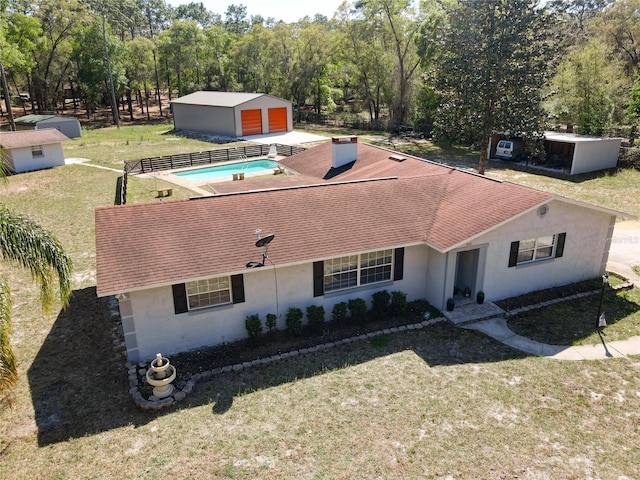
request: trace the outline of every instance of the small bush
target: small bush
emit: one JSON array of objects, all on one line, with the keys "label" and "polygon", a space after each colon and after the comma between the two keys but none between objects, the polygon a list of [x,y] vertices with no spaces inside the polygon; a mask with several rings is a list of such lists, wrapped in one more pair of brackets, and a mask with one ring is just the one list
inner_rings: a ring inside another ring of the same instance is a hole
[{"label": "small bush", "polygon": [[245,322],[245,327],[248,333],[249,338],[253,344],[257,344],[261,335],[263,331],[262,325],[258,314],[254,314],[246,317]]},{"label": "small bush", "polygon": [[376,292],[372,295],[372,313],[373,317],[377,319],[381,319],[388,315],[390,310],[390,306],[391,296],[387,290],[384,290]]},{"label": "small bush", "polygon": [[270,313],[266,315],[266,325],[269,332],[274,332],[277,328],[277,315],[275,314]]},{"label": "small bush", "polygon": [[335,304],[332,310],[332,318],[334,322],[339,323],[343,323],[347,320],[347,315],[348,307],[346,302],[340,302]]},{"label": "small bush", "polygon": [[395,317],[401,316],[405,314],[407,310],[407,305],[408,305],[406,293],[399,291],[392,291],[391,294],[391,300],[390,307],[391,315]]},{"label": "small bush", "polygon": [[350,318],[352,322],[357,323],[365,323],[367,318],[367,308],[365,300],[360,298],[350,299],[347,304],[350,312]]},{"label": "small bush", "polygon": [[286,327],[287,331],[293,335],[300,335],[302,332],[302,325],[303,311],[299,308],[292,307],[287,310],[286,317]]},{"label": "small bush", "polygon": [[311,305],[306,308],[306,312],[308,320],[308,324],[310,328],[314,331],[319,331],[324,323],[325,319],[325,311],[323,306]]}]

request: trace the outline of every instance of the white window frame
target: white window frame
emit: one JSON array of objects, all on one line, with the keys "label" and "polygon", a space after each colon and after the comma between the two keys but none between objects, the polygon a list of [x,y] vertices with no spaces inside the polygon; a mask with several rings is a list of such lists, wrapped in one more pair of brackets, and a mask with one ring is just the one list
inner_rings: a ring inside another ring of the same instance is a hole
[{"label": "white window frame", "polygon": [[530,264],[542,261],[546,261],[554,258],[558,241],[558,234],[554,234],[519,241],[516,264],[517,266]]},{"label": "white window frame", "polygon": [[43,147],[42,145],[33,145],[35,146],[31,146],[32,159],[33,158],[42,157],[44,156]]},{"label": "white window frame", "polygon": [[198,310],[214,306],[230,304],[233,302],[231,279],[228,275],[221,277],[216,277],[185,283],[187,299],[187,303],[189,311]]},{"label": "white window frame", "polygon": [[328,293],[382,282],[391,281],[393,277],[394,255],[394,249],[387,249],[359,254],[333,258],[324,261],[324,292]]}]

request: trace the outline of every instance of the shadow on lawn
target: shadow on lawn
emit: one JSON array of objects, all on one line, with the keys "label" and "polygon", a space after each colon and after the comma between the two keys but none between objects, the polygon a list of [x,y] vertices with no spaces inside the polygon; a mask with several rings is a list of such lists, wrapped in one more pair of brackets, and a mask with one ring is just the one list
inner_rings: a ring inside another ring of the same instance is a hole
[{"label": "shadow on lawn", "polygon": [[127,375],[123,365],[125,360],[120,347],[114,343],[121,335],[119,322],[111,319],[106,300],[97,298],[95,287],[74,291],[68,308],[60,313],[27,373],[38,430],[38,444],[42,446],[104,431],[130,424],[143,424],[154,418],[136,409],[128,392]]},{"label": "shadow on lawn", "polygon": [[[528,357],[525,353],[513,349],[477,332],[457,328],[445,321],[417,330],[382,335],[310,355],[296,358],[277,364],[244,370],[236,374],[232,373],[218,376],[212,381],[199,385],[195,395],[187,401],[200,404],[214,403],[212,409],[213,414],[224,414],[231,408],[235,397],[244,395],[251,392],[298,381],[396,354],[409,351],[414,353],[428,368],[440,366],[450,366],[471,363],[495,362]],[[385,368],[394,368],[388,364]]]},{"label": "shadow on lawn", "polygon": [[[29,370],[28,375],[38,430],[38,443],[43,446],[130,425],[139,426],[153,420],[155,416],[170,413],[180,408],[211,404],[214,413],[223,414],[232,406],[234,398],[239,395],[312,377],[404,351],[412,351],[429,366],[437,366],[501,361],[506,359],[521,358],[525,355],[478,333],[457,328],[445,322],[420,329],[380,336],[276,363],[212,377],[197,384],[194,392],[182,402],[156,414],[139,412],[129,392],[129,384],[121,340],[122,334],[119,319],[112,319],[106,300],[96,298],[95,287],[75,291],[68,309],[61,311]],[[202,369],[212,368],[203,364]]]}]

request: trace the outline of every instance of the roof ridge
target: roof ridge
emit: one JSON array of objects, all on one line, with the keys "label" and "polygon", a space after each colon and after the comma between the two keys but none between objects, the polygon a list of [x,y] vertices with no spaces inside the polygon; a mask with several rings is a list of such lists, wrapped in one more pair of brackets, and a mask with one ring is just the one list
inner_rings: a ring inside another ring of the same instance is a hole
[{"label": "roof ridge", "polygon": [[199,200],[207,198],[236,196],[274,191],[298,190],[310,188],[335,186],[340,185],[364,183],[373,182],[393,180],[398,180],[398,176],[390,176],[388,177],[384,177],[361,179],[339,181],[337,182],[326,182],[287,186],[281,187],[272,187],[246,191],[232,192],[206,196],[190,197],[189,200]]}]

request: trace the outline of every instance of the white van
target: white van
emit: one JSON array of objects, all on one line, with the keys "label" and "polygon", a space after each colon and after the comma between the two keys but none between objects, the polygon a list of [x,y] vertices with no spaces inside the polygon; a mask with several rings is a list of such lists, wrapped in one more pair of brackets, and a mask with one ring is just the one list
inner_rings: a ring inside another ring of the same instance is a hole
[{"label": "white van", "polygon": [[498,158],[508,160],[519,161],[525,159],[526,155],[524,146],[524,142],[520,139],[510,139],[506,140],[500,140],[498,143],[495,156]]}]

